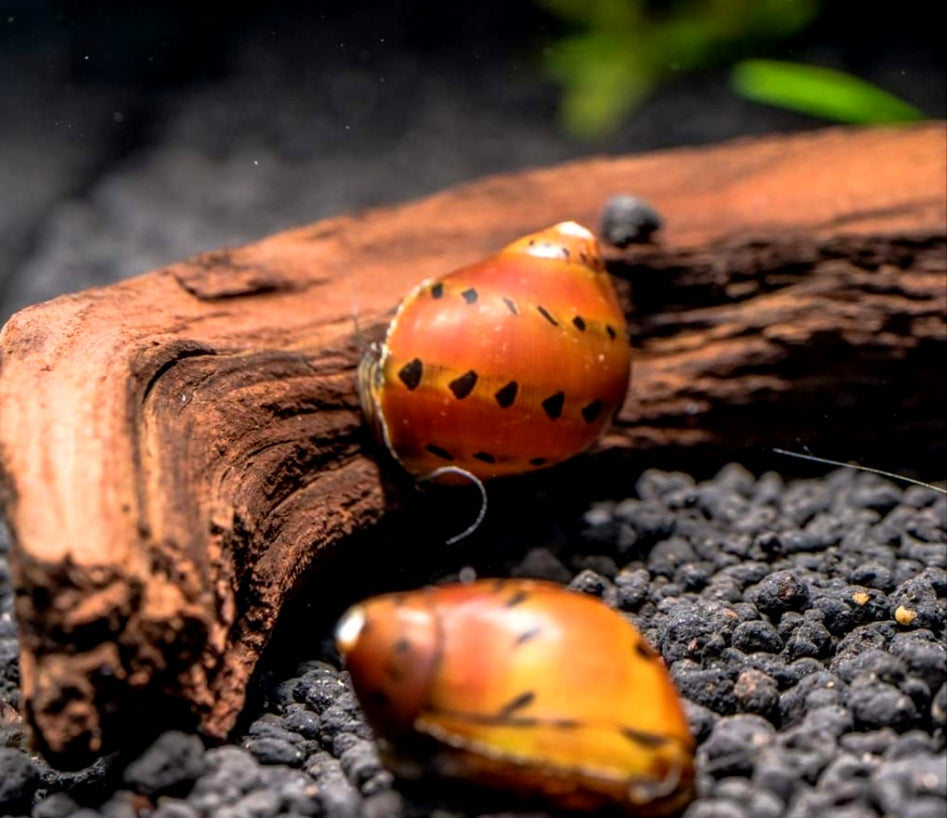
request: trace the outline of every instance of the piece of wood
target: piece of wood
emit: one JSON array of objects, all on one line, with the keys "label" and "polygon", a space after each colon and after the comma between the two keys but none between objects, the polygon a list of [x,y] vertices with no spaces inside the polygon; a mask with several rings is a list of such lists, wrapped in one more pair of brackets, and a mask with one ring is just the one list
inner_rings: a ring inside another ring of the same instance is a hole
[{"label": "piece of wood", "polygon": [[167,726],[171,701],[198,715],[207,734],[221,737],[235,724],[251,673],[285,600],[309,566],[382,520],[389,505],[378,461],[363,428],[354,388],[355,365],[368,339],[378,337],[397,302],[418,281],[487,255],[517,236],[567,218],[594,225],[608,197],[631,191],[654,203],[668,225],[659,245],[608,251],[612,271],[631,282],[629,316],[637,349],[632,391],[606,444],[648,451],[649,463],[684,452],[740,460],[760,446],[818,445],[821,453],[886,465],[896,453],[900,463],[929,471],[943,454],[947,212],[944,123],[897,129],[838,129],[619,159],[595,159],[475,182],[411,204],[320,222],[242,248],[209,253],[109,287],[56,299],[14,315],[0,335],[0,446],[5,507],[13,534],[24,707],[44,752],[60,764],[77,764],[118,745],[142,712]]}]

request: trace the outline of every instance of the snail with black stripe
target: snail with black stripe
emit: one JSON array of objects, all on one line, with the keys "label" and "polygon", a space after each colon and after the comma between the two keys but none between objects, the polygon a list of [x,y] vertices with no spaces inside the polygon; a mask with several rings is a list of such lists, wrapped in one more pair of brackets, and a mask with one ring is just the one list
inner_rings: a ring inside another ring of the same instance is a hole
[{"label": "snail with black stripe", "polygon": [[665,815],[679,811],[693,797],[693,742],[682,707],[660,655],[628,621],[599,600],[546,582],[502,579],[441,586],[377,597],[350,608],[339,624],[335,635],[356,693],[379,742],[384,762],[399,775],[412,778],[430,773],[502,791],[517,798],[558,809],[597,810],[608,808],[630,815]]}]

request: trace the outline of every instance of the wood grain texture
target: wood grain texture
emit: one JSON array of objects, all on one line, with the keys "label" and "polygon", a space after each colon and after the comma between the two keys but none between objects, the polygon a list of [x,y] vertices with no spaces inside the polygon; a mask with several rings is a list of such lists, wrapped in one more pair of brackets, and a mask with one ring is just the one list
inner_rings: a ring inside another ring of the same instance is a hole
[{"label": "wood grain texture", "polygon": [[633,192],[653,202],[668,224],[658,245],[609,251],[610,269],[624,280],[637,354],[631,391],[606,444],[654,454],[690,452],[737,458],[754,446],[832,445],[822,453],[886,463],[895,455],[924,471],[944,455],[947,285],[947,144],[943,122],[899,129],[838,129],[632,157],[595,159],[474,182],[410,204],[319,222],[244,247],[209,253],[109,287],[64,297],[18,312],[0,334],[0,454],[4,504],[15,540],[13,558],[25,712],[45,753],[61,764],[77,764],[118,745],[141,712],[167,725],[172,701],[197,716],[208,735],[222,736],[233,726],[251,673],[286,597],[313,563],[382,520],[388,506],[379,465],[367,444],[354,389],[355,365],[368,340],[379,336],[399,299],[417,282],[490,254],[517,236],[569,218],[595,226],[604,203],[615,192]]}]

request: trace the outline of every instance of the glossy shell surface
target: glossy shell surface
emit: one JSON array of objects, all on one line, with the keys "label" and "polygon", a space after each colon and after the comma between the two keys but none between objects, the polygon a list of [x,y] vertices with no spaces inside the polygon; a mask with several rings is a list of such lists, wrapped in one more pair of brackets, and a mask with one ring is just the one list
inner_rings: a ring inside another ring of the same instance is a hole
[{"label": "glossy shell surface", "polygon": [[340,622],[336,639],[367,717],[377,734],[386,763],[402,775],[414,776],[425,770],[534,798],[556,808],[594,809],[609,806],[635,816],[673,813],[691,799],[693,784],[693,741],[679,700],[660,656],[631,624],[600,601],[553,584],[526,580],[484,580],[374,598],[351,609]]},{"label": "glossy shell surface", "polygon": [[482,479],[534,470],[560,462],[588,448],[601,434],[625,398],[630,374],[630,351],[623,314],[593,235],[578,224],[566,222],[516,241],[492,257],[418,286],[400,305],[383,342],[367,353],[360,367],[359,389],[364,411],[391,454],[419,478],[447,465],[460,468]]}]

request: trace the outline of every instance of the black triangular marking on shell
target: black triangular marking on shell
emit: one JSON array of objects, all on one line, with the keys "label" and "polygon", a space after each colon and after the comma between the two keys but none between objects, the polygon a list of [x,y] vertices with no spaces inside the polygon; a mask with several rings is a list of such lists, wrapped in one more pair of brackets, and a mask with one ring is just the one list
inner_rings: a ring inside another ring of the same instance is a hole
[{"label": "black triangular marking on shell", "polygon": [[478,298],[478,294],[475,288],[469,288],[464,290],[461,294],[464,299],[468,304],[472,304],[476,302]]},{"label": "black triangular marking on shell", "polygon": [[466,398],[473,390],[478,380],[478,375],[473,369],[472,369],[450,382],[448,386],[451,391],[458,400]]},{"label": "black triangular marking on shell", "polygon": [[541,457],[536,457],[529,460],[530,465],[537,467],[547,464],[547,458]]},{"label": "black triangular marking on shell", "polygon": [[423,366],[422,362],[419,358],[415,358],[399,369],[398,376],[407,388],[412,391],[418,387],[422,378],[423,372]]},{"label": "black triangular marking on shell", "polygon": [[580,331],[584,332],[587,327],[585,320],[581,316],[577,315],[572,319],[573,325]]},{"label": "black triangular marking on shell", "polygon": [[576,729],[582,726],[582,722],[574,719],[556,719],[550,722],[550,726],[551,726],[557,729]]},{"label": "black triangular marking on shell", "polygon": [[587,423],[591,423],[600,415],[602,408],[602,400],[596,399],[581,409],[581,413],[584,419]]},{"label": "black triangular marking on shell", "polygon": [[528,592],[523,590],[518,590],[508,599],[505,602],[506,607],[511,608],[516,606],[527,600],[529,596]]},{"label": "black triangular marking on shell", "polygon": [[[433,715],[439,715],[463,723],[485,725],[501,725],[508,728],[533,729],[539,726],[567,730],[581,728],[584,723],[580,720],[565,718],[560,719],[510,715],[506,709],[532,693],[526,693],[514,700],[494,714],[473,713],[468,711],[454,711],[427,705],[426,712]],[[525,706],[519,703],[519,707]]]},{"label": "black triangular marking on shell", "polygon": [[433,285],[432,286],[430,291],[433,298],[438,299],[442,298],[444,293],[444,286],[442,282],[438,282]]},{"label": "black triangular marking on shell", "polygon": [[606,325],[606,331],[610,339],[614,340],[617,336],[616,330],[610,325]]},{"label": "black triangular marking on shell", "polygon": [[518,390],[518,383],[515,381],[511,381],[495,393],[494,396],[499,406],[504,409],[508,408],[514,404]]},{"label": "black triangular marking on shell", "polygon": [[655,649],[645,639],[639,639],[635,644],[634,648],[636,653],[641,657],[652,662],[660,657]]},{"label": "black triangular marking on shell", "polygon": [[508,309],[514,316],[519,314],[515,303],[513,300],[507,297],[503,297],[503,301]]},{"label": "black triangular marking on shell", "polygon": [[472,457],[483,462],[490,464],[494,464],[496,460],[495,456],[487,452],[483,451],[480,451],[472,455]]},{"label": "black triangular marking on shell", "polygon": [[550,419],[555,420],[561,416],[564,404],[565,397],[564,392],[560,391],[542,401],[542,408]]},{"label": "black triangular marking on shell", "polygon": [[667,737],[652,733],[635,729],[627,726],[623,726],[619,728],[622,735],[636,745],[649,749],[655,749],[664,746],[670,742]]},{"label": "black triangular marking on shell", "polygon": [[497,715],[498,720],[503,720],[511,717],[517,711],[529,706],[535,700],[536,696],[535,691],[527,691],[520,694],[510,701],[501,707]]},{"label": "black triangular marking on shell", "polygon": [[389,698],[383,691],[375,690],[369,694],[372,701],[377,707],[386,708],[389,703]]},{"label": "black triangular marking on shell", "polygon": [[424,447],[428,452],[442,459],[450,461],[454,460],[454,456],[449,452],[442,448],[434,444],[429,444]]},{"label": "black triangular marking on shell", "polygon": [[530,641],[540,634],[541,630],[537,625],[519,634],[514,641],[514,646],[518,647]]},{"label": "black triangular marking on shell", "polygon": [[397,640],[394,644],[394,651],[399,654],[403,654],[409,652],[410,648],[410,643],[408,639],[402,637]]},{"label": "black triangular marking on shell", "polygon": [[538,304],[537,310],[542,316],[554,326],[558,326],[558,321],[542,306]]}]

